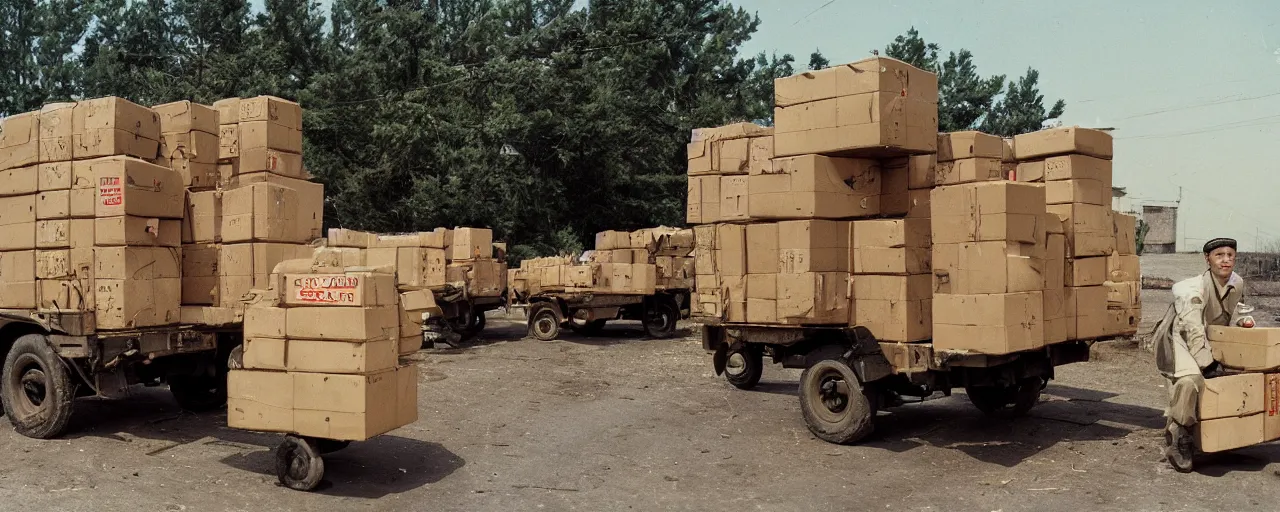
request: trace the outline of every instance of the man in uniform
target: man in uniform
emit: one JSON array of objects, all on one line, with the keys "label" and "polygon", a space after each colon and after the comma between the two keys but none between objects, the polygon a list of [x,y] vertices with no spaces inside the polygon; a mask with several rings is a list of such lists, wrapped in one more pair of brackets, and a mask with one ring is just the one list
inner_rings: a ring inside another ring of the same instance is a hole
[{"label": "man in uniform", "polygon": [[1193,428],[1197,424],[1199,397],[1205,386],[1205,378],[1223,374],[1220,365],[1214,358],[1205,328],[1212,325],[1252,327],[1252,318],[1241,317],[1239,305],[1243,297],[1243,280],[1234,270],[1237,241],[1226,238],[1217,238],[1206,243],[1202,248],[1209,269],[1203,274],[1177,283],[1173,287],[1174,303],[1152,333],[1158,369],[1169,382],[1170,404],[1167,410],[1166,458],[1177,471],[1187,472],[1192,470]]}]

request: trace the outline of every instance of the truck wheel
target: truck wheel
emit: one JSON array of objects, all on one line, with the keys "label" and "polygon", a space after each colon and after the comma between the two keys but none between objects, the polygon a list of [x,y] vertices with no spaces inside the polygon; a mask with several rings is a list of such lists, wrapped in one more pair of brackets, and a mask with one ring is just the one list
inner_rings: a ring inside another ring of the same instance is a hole
[{"label": "truck wheel", "polygon": [[318,485],[324,473],[324,463],[319,450],[315,442],[311,440],[294,436],[288,434],[276,451],[275,469],[280,483],[288,488],[301,491],[310,491]]},{"label": "truck wheel", "polygon": [[816,436],[831,443],[842,444],[854,443],[864,438],[873,431],[874,409],[852,369],[844,363],[836,360],[824,360],[803,371],[800,383],[800,398],[802,415],[810,431]]},{"label": "truck wheel", "polygon": [[195,412],[204,412],[218,409],[224,407],[227,402],[227,375],[220,373],[214,376],[204,375],[177,375],[169,377],[168,382],[173,397],[184,410]]},{"label": "truck wheel", "polygon": [[53,350],[43,334],[29,334],[17,339],[5,359],[2,385],[3,409],[17,432],[30,438],[47,439],[58,436],[64,432],[68,424],[73,410],[72,406],[77,387],[70,374],[67,366]]},{"label": "truck wheel", "polygon": [[658,297],[653,300],[645,312],[644,327],[646,334],[654,338],[669,338],[675,333],[680,313],[673,300],[662,297]]},{"label": "truck wheel", "polygon": [[966,392],[972,404],[986,415],[1016,417],[1026,415],[1038,401],[1043,384],[1043,380],[1039,377],[1030,377],[1019,380],[1014,386],[966,386]]},{"label": "truck wheel", "polygon": [[729,348],[726,358],[725,369],[725,375],[728,382],[739,389],[746,390],[754,389],[762,377],[763,367],[763,353],[759,346],[738,342]]},{"label": "truck wheel", "polygon": [[561,319],[553,304],[543,302],[536,304],[531,308],[529,320],[529,333],[538,340],[545,341],[552,341],[558,338],[560,327]]}]

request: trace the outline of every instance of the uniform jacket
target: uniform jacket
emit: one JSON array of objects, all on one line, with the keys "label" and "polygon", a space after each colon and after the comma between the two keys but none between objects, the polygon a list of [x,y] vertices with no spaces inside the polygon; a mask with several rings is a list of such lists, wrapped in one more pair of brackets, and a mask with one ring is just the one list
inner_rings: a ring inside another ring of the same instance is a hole
[{"label": "uniform jacket", "polygon": [[1212,349],[1206,333],[1206,326],[1215,325],[1227,326],[1235,324],[1239,318],[1237,308],[1243,297],[1243,279],[1233,272],[1225,287],[1220,288],[1210,272],[1206,272],[1200,276],[1187,279],[1173,285],[1174,302],[1156,327],[1153,336],[1158,370],[1168,378],[1177,378],[1198,374],[1213,362]]}]

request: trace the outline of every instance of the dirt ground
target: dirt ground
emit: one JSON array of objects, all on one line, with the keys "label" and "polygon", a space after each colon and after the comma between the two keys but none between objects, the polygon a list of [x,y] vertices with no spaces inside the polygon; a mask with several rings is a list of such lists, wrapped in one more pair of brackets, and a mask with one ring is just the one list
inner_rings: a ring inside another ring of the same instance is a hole
[{"label": "dirt ground", "polygon": [[[27,439],[0,424],[0,509],[77,511],[402,510],[944,510],[948,511],[1205,510],[1275,510],[1280,445],[1264,445],[1199,459],[1196,473],[1176,474],[1161,460],[1161,411],[1166,392],[1149,355],[1128,342],[1097,344],[1091,362],[1062,367],[1030,417],[1014,420],[987,419],[962,394],[882,412],[873,438],[857,446],[833,446],[811,436],[800,418],[797,391],[798,371],[769,367],[758,391],[738,391],[714,375],[694,333],[675,340],[645,340],[636,325],[611,326],[607,338],[566,338],[549,344],[523,338],[522,320],[493,317],[481,343],[468,349],[428,350],[414,356],[421,371],[419,422],[327,457],[326,484],[316,493],[299,493],[276,486],[271,451],[280,437],[225,428],[225,414],[181,414],[165,389],[143,389],[126,401],[78,401],[70,435],[50,442]],[[1164,311],[1162,292],[1144,295],[1148,311]]]}]

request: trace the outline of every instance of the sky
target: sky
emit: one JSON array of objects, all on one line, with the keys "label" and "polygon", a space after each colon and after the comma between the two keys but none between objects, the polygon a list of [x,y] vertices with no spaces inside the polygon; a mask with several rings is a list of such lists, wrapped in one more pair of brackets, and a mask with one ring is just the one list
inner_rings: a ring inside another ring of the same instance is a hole
[{"label": "sky", "polygon": [[1184,0],[1128,0],[1016,1],[974,0],[871,2],[851,0],[733,0],[733,4],[760,16],[759,32],[742,49],[743,57],[762,52],[793,53],[802,67],[813,50],[820,49],[833,64],[863,59],[914,25],[927,41],[939,44],[944,52],[970,49],[981,74],[1020,77],[1029,66],[1038,69],[1046,106],[1060,98],[1068,102],[1063,125],[1115,128],[1114,184],[1126,188],[1135,207],[1145,203],[1165,204],[1180,200],[1179,249],[1196,251],[1206,239],[1225,235],[1240,240],[1242,251],[1280,241],[1280,161],[1275,156],[1280,140],[1280,11],[1265,0],[1210,2]]}]

